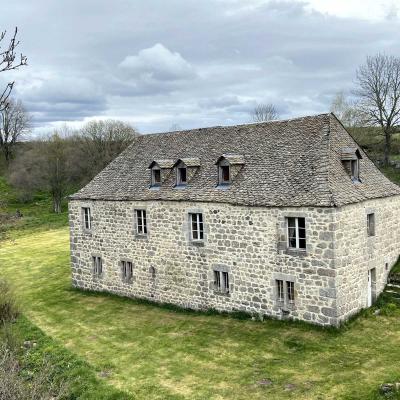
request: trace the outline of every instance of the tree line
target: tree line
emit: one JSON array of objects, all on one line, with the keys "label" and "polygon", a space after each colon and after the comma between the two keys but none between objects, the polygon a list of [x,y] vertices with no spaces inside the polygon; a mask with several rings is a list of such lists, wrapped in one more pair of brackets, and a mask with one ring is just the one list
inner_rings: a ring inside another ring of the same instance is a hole
[{"label": "tree line", "polygon": [[[114,120],[95,120],[87,123],[80,129],[73,130],[67,127],[55,131],[49,135],[24,141],[17,141],[22,135],[8,140],[7,145],[2,147],[4,160],[6,160],[7,169],[6,173],[9,181],[20,193],[21,200],[27,201],[31,200],[35,192],[40,191],[50,192],[52,198],[54,212],[61,213],[64,197],[87,183],[127,147],[133,142],[138,133],[132,126],[122,121]],[[11,111],[14,106],[20,105],[17,101],[5,110]],[[29,120],[27,116],[24,129],[29,130]],[[17,117],[17,113],[12,113],[11,119]]]}]

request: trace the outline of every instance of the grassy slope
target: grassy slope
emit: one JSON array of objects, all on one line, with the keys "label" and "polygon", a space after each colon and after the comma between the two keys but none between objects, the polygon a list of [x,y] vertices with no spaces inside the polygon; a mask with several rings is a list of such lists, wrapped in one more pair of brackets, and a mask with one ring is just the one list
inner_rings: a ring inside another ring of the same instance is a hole
[{"label": "grassy slope", "polygon": [[[66,226],[68,220],[66,203],[64,206],[64,212],[60,214],[56,214],[52,212],[51,202],[48,195],[44,193],[39,193],[34,197],[32,202],[26,203],[22,203],[18,201],[17,196],[13,189],[8,185],[5,178],[0,175],[0,240],[5,237],[14,237],[25,234]],[[23,218],[17,219],[15,217],[17,210],[22,213]],[[4,218],[6,215],[8,218]]]},{"label": "grassy slope", "polygon": [[[222,316],[209,316],[192,313],[177,313],[154,306],[112,296],[83,293],[70,288],[68,233],[65,228],[18,238],[11,242],[3,242],[0,248],[1,273],[13,282],[22,302],[22,306],[27,316],[42,329],[72,351],[85,359],[114,386],[130,391],[138,399],[261,399],[265,398],[274,399],[369,399],[377,397],[376,390],[381,382],[400,380],[400,309],[395,308],[390,315],[373,315],[371,310],[341,331],[325,330],[300,324],[292,324],[275,321],[260,322],[235,320]],[[257,384],[264,379],[273,380],[271,385]],[[289,383],[296,386],[290,390],[285,388]]]}]

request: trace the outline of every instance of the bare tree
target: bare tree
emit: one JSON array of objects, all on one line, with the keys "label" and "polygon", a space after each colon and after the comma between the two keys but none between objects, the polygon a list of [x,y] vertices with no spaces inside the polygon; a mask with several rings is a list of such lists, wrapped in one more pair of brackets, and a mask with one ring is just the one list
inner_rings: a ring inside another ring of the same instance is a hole
[{"label": "bare tree", "polygon": [[261,122],[274,120],[279,118],[279,114],[276,108],[273,104],[269,103],[267,104],[258,104],[251,113],[251,115],[252,121],[257,122]]},{"label": "bare tree", "polygon": [[331,112],[333,112],[346,127],[353,127],[362,126],[363,120],[362,114],[358,107],[357,102],[353,100],[349,100],[346,96],[343,91],[339,91],[335,96],[331,104]]},{"label": "bare tree", "polygon": [[[18,31],[16,26],[13,35],[4,49],[1,44],[6,40],[6,31],[0,32],[0,72],[15,70],[22,66],[27,65],[27,57],[21,53],[17,56],[16,50],[20,43],[17,39],[17,33]],[[0,95],[0,110],[3,110],[6,106],[8,97],[9,97],[14,85],[14,81],[7,83],[6,87]]]},{"label": "bare tree", "polygon": [[4,108],[0,112],[0,149],[3,153],[7,164],[9,163],[12,156],[14,147],[19,140],[29,131],[31,119],[30,116],[25,109],[21,101],[15,101],[12,99],[8,99]]},{"label": "bare tree", "polygon": [[358,86],[356,93],[359,97],[360,101],[360,109],[365,117],[365,121],[370,125],[376,126],[380,126],[384,137],[384,164],[388,166],[390,157],[392,137],[400,122],[400,58],[381,54],[373,56],[368,56],[365,63],[357,69],[356,82]]},{"label": "bare tree", "polygon": [[115,120],[97,121],[90,121],[79,131],[77,139],[79,143],[78,145],[83,153],[87,170],[87,175],[91,178],[99,172],[106,166],[128,146],[132,143],[134,139],[138,134],[136,130],[130,125],[124,122]]}]

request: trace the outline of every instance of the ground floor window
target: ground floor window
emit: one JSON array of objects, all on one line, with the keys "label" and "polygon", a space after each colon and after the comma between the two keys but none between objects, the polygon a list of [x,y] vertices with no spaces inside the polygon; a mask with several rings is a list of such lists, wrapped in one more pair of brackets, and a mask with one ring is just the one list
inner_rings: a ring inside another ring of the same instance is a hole
[{"label": "ground floor window", "polygon": [[103,265],[102,258],[98,256],[92,256],[92,261],[93,275],[96,277],[101,277],[103,272]]},{"label": "ground floor window", "polygon": [[220,293],[225,293],[225,294],[229,293],[229,273],[224,271],[222,271],[214,270],[214,290]]},{"label": "ground floor window", "polygon": [[133,266],[132,262],[128,261],[121,261],[121,270],[122,280],[126,282],[130,282],[132,280],[133,274]]},{"label": "ground floor window", "polygon": [[276,280],[276,299],[280,304],[293,305],[295,302],[295,293],[294,282],[292,281]]}]

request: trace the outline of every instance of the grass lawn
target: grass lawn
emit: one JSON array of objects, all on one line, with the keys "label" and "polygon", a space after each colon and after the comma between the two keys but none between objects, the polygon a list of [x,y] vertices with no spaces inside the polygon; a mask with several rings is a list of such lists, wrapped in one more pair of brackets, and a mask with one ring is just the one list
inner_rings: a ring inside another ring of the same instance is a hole
[{"label": "grass lawn", "polygon": [[[132,300],[101,294],[93,294],[72,290],[70,284],[68,233],[66,227],[17,237],[12,240],[0,242],[0,273],[12,283],[19,297],[24,314],[47,334],[80,358],[94,371],[100,382],[130,393],[136,399],[379,399],[378,388],[382,382],[400,381],[400,308],[392,307],[382,315],[374,315],[371,309],[339,331],[322,329],[302,324],[271,321],[258,322],[249,320],[238,320],[223,316],[173,311]],[[108,398],[97,396],[91,397],[88,385],[87,399]]]}]

